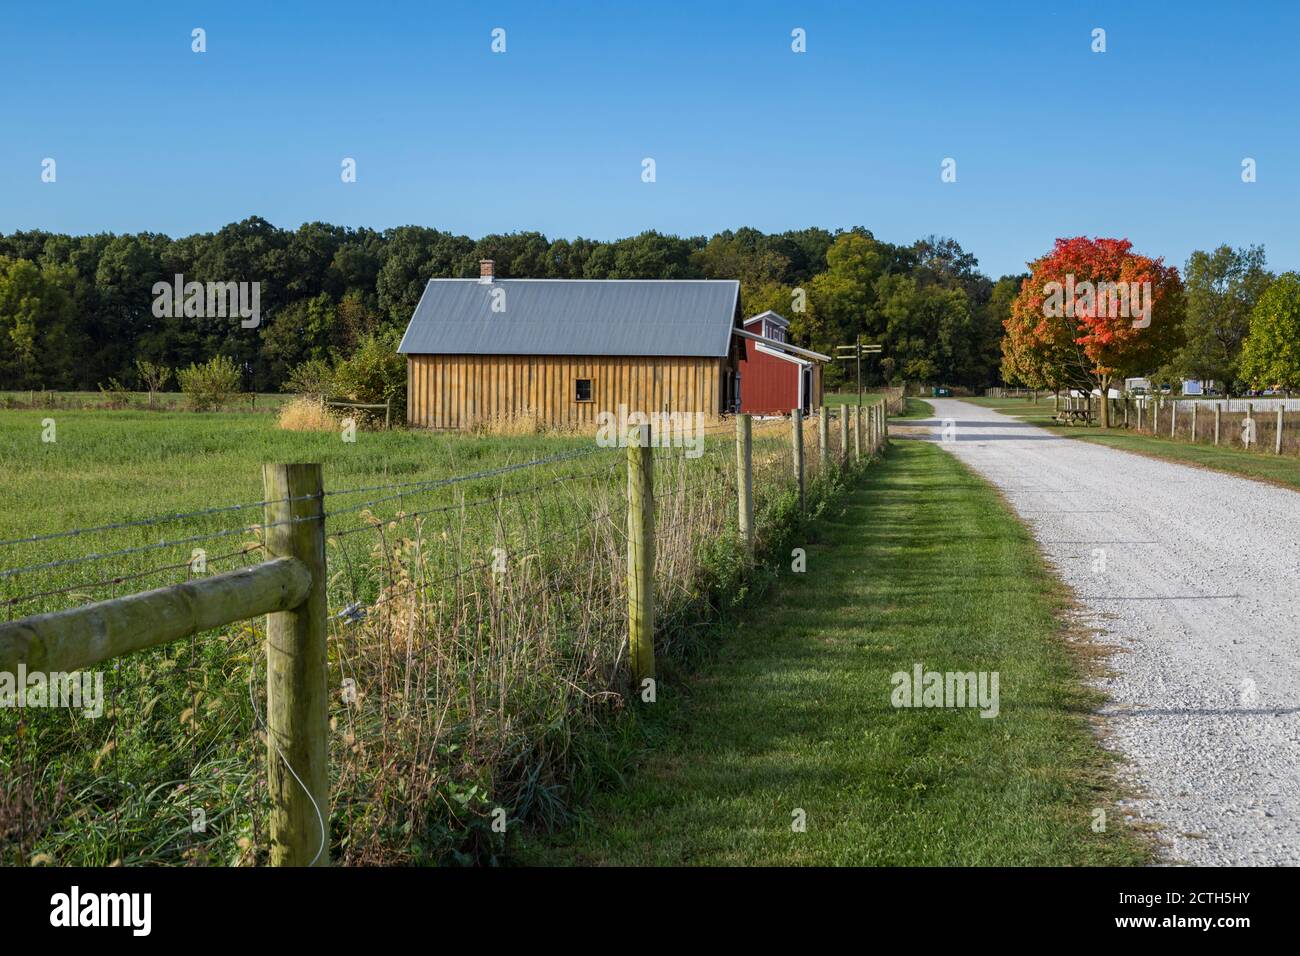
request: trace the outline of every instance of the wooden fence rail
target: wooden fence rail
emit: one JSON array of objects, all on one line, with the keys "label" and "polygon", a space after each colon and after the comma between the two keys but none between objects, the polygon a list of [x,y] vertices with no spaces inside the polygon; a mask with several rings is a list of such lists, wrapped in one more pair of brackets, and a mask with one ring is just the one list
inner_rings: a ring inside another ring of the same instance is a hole
[{"label": "wooden fence rail", "polygon": [[54,613],[33,616],[0,625],[0,671],[13,673],[21,663],[28,671],[69,672],[251,618],[267,614],[267,710],[268,784],[271,796],[270,837],[273,866],[328,865],[326,818],[328,814],[328,719],[326,711],[326,621],[323,492],[320,464],[265,465],[265,547],[269,560],[255,566]]},{"label": "wooden fence rail", "polygon": [[21,662],[30,670],[69,672],[91,667],[110,659],[254,617],[286,611],[303,603],[311,586],[311,575],[304,563],[291,558],[277,558],[255,566],[67,610],[29,617],[0,625],[0,672],[13,672]]},{"label": "wooden fence rail", "polygon": [[323,402],[327,407],[350,408],[369,410],[379,410],[381,409],[385,411],[385,429],[391,427],[391,399],[381,404],[369,404],[338,401],[331,400]]},{"label": "wooden fence rail", "polygon": [[[0,623],[0,671],[74,672],[118,657],[266,614],[267,696],[266,731],[270,804],[270,862],[277,866],[329,865],[329,732],[324,488],[320,464],[268,464],[262,469],[265,495],[263,534],[267,560],[257,565],[71,609]],[[639,692],[654,675],[655,571],[654,456],[649,426],[640,426],[629,436],[627,452],[627,578],[629,667]],[[754,545],[753,444],[751,417],[736,416],[737,507],[740,537],[748,551]],[[853,461],[879,453],[887,443],[887,414],[904,406],[900,395],[867,408],[865,433],[860,409],[853,407]],[[791,414],[794,481],[802,512],[807,478],[802,415],[796,410]],[[818,471],[823,472],[833,463],[827,451],[830,409],[818,411]],[[841,408],[838,468],[849,466],[849,406]]]}]

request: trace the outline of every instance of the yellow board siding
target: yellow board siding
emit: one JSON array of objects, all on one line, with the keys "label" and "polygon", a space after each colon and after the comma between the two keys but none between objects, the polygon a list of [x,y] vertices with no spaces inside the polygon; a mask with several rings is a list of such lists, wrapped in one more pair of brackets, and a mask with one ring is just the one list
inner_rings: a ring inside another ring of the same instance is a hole
[{"label": "yellow board siding", "polygon": [[[621,404],[629,411],[660,411],[701,412],[711,417],[721,414],[727,359],[703,357],[446,355],[408,355],[408,423],[414,426],[448,429],[468,428],[478,422],[527,416],[558,426],[594,426],[600,412],[617,413]],[[592,380],[592,402],[576,401],[576,380]]]}]

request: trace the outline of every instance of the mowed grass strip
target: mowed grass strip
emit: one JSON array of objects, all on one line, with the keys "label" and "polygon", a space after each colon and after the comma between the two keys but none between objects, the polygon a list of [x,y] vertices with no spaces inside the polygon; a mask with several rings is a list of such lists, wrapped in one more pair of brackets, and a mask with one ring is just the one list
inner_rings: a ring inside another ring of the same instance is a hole
[{"label": "mowed grass strip", "polygon": [[[1026,422],[1061,435],[1151,457],[1227,473],[1291,488],[1300,488],[1300,459],[1289,454],[1277,455],[1272,453],[1271,439],[1255,451],[1198,441],[1177,440],[1136,432],[1130,429],[1059,425],[1052,420],[1053,404],[1050,393],[1036,403],[1011,399],[965,399],[969,401],[1021,419]],[[1212,429],[1213,405],[1206,402],[1198,431]]]},{"label": "mowed grass strip", "polygon": [[[1085,687],[1059,621],[1067,597],[1044,569],[1031,538],[990,487],[933,444],[901,441],[816,529],[805,574],[784,573],[766,599],[731,628],[718,654],[687,687],[664,685],[647,721],[649,745],[626,785],[598,794],[583,824],[556,837],[524,840],[522,861],[547,864],[860,865],[1007,865],[1140,864],[1149,859],[1145,842],[1126,830],[1114,808],[1109,759],[1091,734],[1088,717],[1099,697]],[[897,709],[891,705],[892,675],[918,664],[935,671],[999,671],[1000,713],[985,719],[974,709]],[[806,833],[791,830],[797,810],[806,813]],[[1109,826],[1096,833],[1094,810],[1105,810]]]}]

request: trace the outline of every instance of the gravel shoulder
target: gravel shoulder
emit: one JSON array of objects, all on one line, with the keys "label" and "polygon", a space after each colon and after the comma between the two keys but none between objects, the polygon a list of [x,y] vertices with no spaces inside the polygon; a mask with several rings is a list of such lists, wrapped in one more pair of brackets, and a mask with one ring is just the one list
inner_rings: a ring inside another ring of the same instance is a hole
[{"label": "gravel shoulder", "polygon": [[1158,824],[1166,862],[1213,865],[1300,864],[1300,584],[1300,492],[1071,440],[978,406],[954,400],[933,400],[935,418],[907,423],[913,438],[936,441],[998,487],[1029,527],[1064,582],[1074,590],[1099,643],[1113,645],[1109,675],[1098,682],[1111,700],[1101,711],[1107,744],[1125,755],[1127,781],[1139,797],[1126,808],[1139,821]]}]

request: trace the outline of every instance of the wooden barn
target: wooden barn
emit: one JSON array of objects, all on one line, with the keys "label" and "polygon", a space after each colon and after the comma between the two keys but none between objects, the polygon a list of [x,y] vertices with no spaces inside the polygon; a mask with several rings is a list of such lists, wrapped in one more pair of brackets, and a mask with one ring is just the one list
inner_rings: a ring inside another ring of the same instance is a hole
[{"label": "wooden barn", "polygon": [[831,361],[830,357],[791,345],[788,341],[789,322],[777,313],[768,311],[745,320],[739,335],[746,340],[747,350],[738,363],[740,386],[739,411],[759,415],[789,414],[792,409],[799,408],[807,415],[820,407],[822,400],[822,363]]},{"label": "wooden barn", "polygon": [[410,425],[443,429],[467,428],[487,420],[529,417],[556,426],[596,425],[599,412],[700,412],[713,418],[736,409],[739,365],[748,342],[740,334],[739,282],[728,280],[555,280],[495,278],[492,261],[484,260],[479,279],[433,279],[428,282],[398,349],[407,357],[408,383],[407,414]]}]

